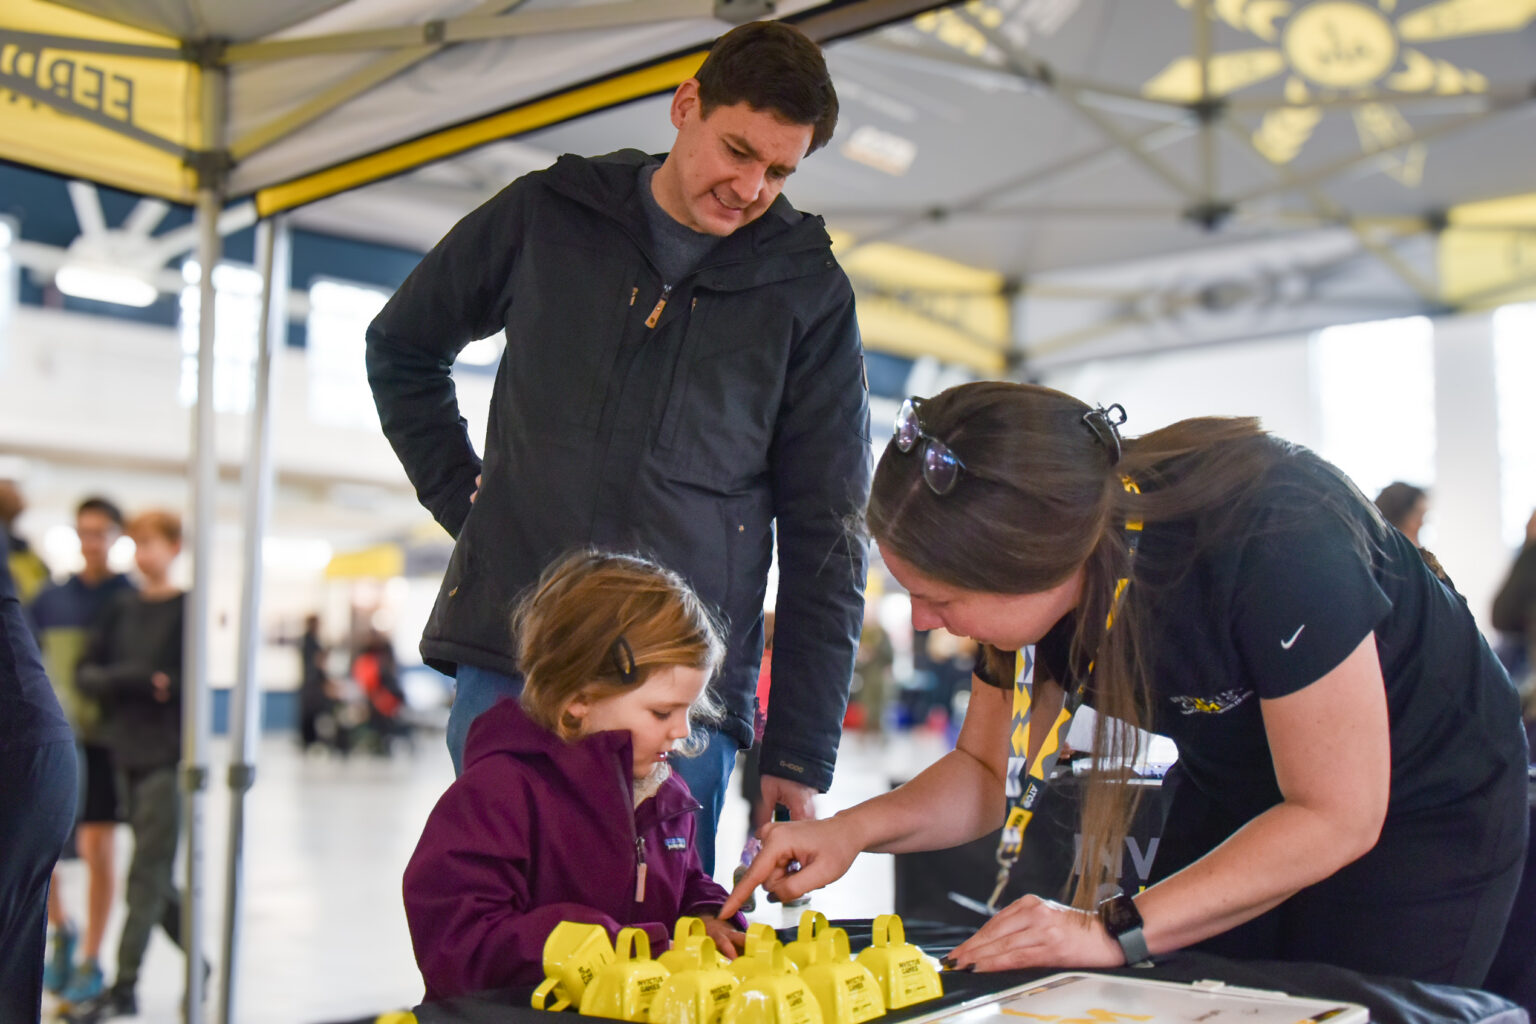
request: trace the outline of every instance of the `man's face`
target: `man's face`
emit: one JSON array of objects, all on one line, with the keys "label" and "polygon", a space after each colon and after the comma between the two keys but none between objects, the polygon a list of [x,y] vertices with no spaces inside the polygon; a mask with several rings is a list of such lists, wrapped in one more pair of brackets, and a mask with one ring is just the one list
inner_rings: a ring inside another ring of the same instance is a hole
[{"label": "man's face", "polygon": [[724,237],[759,218],[779,195],[789,175],[793,173],[810,146],[813,126],[783,122],[773,112],[757,110],[745,103],[716,107],[705,117],[695,79],[680,85],[672,104],[672,120],[679,133],[669,158],[677,160],[677,181],[681,194],[672,197],[682,208],[681,222],[698,232]]},{"label": "man's face", "polygon": [[87,571],[96,575],[107,569],[109,551],[120,535],[120,528],[106,513],[92,509],[78,513],[76,529]]}]

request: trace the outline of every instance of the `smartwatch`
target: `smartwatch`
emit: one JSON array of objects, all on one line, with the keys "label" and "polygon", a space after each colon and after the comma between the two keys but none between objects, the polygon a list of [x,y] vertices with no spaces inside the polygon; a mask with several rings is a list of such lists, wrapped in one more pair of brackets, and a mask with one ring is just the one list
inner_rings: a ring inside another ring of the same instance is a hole
[{"label": "smartwatch", "polygon": [[1126,965],[1130,965],[1149,959],[1150,953],[1143,934],[1143,919],[1132,898],[1124,893],[1120,893],[1099,903],[1097,909],[1099,917],[1109,935],[1117,941],[1124,953]]}]

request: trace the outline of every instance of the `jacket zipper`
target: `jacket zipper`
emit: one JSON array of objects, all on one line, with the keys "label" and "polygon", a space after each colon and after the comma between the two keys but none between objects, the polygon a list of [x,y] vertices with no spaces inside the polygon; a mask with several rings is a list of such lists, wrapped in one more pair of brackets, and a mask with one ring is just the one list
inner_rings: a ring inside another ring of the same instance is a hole
[{"label": "jacket zipper", "polygon": [[635,903],[644,903],[648,869],[645,858],[645,837],[637,835],[635,842],[637,861],[637,869],[635,895]]},{"label": "jacket zipper", "polygon": [[654,330],[660,317],[666,306],[672,287],[671,285],[664,285],[659,298],[656,304],[645,321],[645,326]]}]

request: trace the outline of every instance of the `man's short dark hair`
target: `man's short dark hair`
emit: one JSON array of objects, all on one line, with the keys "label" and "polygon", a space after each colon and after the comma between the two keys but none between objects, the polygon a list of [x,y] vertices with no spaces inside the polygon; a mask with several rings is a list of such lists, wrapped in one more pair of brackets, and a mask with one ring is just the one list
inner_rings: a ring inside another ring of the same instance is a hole
[{"label": "man's short dark hair", "polygon": [[76,517],[87,512],[95,512],[105,515],[120,529],[124,526],[124,517],[120,508],[113,501],[98,495],[92,495],[82,500],[76,508]]},{"label": "man's short dark hair", "polygon": [[813,153],[831,140],[838,118],[838,100],[820,47],[800,30],[780,21],[762,21],[745,23],[717,39],[696,76],[700,86],[701,112],[706,117],[717,107],[745,102],[755,110],[768,111],[791,123],[812,126],[813,131],[808,153]]}]

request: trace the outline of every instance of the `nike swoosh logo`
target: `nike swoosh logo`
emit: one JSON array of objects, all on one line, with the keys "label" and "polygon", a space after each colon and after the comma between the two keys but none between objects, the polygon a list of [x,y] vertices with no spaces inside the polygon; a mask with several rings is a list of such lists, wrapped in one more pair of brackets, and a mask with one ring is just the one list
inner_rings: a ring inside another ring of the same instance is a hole
[{"label": "nike swoosh logo", "polygon": [[1297,631],[1287,640],[1281,641],[1281,646],[1283,650],[1290,650],[1305,628],[1305,624],[1297,628]]}]

